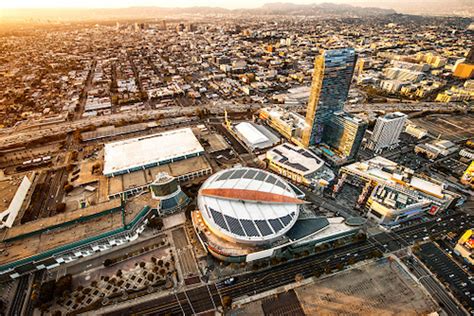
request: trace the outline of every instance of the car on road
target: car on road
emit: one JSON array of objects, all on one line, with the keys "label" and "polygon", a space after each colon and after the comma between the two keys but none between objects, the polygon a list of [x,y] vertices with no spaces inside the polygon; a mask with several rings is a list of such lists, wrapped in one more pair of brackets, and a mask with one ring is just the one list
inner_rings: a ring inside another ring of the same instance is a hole
[{"label": "car on road", "polygon": [[230,278],[229,278],[225,280],[224,280],[223,284],[224,282],[224,285],[228,286],[232,285],[236,283],[236,278],[232,277]]}]

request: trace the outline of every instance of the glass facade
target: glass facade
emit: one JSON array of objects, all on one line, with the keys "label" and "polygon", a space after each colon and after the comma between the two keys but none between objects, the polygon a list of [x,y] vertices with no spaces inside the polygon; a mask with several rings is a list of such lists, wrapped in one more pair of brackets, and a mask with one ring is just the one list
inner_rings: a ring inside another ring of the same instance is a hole
[{"label": "glass facade", "polygon": [[342,111],[347,98],[355,66],[356,56],[354,49],[350,48],[327,50],[320,55],[316,57],[310,96],[306,116],[306,123],[310,126],[310,130],[304,135],[303,142],[305,146],[311,146],[321,143],[325,126],[329,121],[334,112]]},{"label": "glass facade", "polygon": [[340,153],[350,160],[355,158],[360,147],[367,127],[367,123],[361,119],[355,117],[345,112],[335,112],[332,116],[327,124],[326,123],[323,141],[332,148],[336,149]]}]

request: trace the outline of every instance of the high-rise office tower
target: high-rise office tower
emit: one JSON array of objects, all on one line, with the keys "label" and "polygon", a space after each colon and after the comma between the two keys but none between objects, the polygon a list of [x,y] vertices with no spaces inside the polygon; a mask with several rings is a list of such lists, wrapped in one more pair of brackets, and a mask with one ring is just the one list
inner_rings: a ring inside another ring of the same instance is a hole
[{"label": "high-rise office tower", "polygon": [[335,112],[325,127],[323,142],[335,149],[347,158],[347,160],[351,160],[355,158],[360,147],[367,127],[366,121],[342,111],[338,112]]},{"label": "high-rise office tower", "polygon": [[347,98],[355,66],[356,56],[354,49],[350,48],[344,48],[324,51],[316,57],[311,89],[307,110],[306,119],[307,124],[310,126],[310,130],[303,136],[303,145],[310,146],[320,143],[322,141],[324,126],[329,120],[334,112],[341,111]]},{"label": "high-rise office tower", "polygon": [[379,152],[387,148],[394,148],[398,143],[399,137],[404,128],[407,117],[408,116],[404,114],[399,112],[393,112],[377,118],[376,124],[370,140],[368,146],[372,151]]}]

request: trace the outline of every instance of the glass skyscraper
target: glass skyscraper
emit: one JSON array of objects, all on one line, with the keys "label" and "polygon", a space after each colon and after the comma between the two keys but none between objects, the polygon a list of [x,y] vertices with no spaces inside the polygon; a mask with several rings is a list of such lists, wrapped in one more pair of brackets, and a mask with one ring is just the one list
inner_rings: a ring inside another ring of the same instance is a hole
[{"label": "glass skyscraper", "polygon": [[356,55],[353,48],[346,48],[342,49],[325,50],[321,55],[316,56],[309,102],[307,107],[306,122],[310,126],[310,130],[306,132],[303,138],[303,144],[308,147],[321,143],[323,139],[324,128],[331,118],[332,114],[343,110],[344,104],[347,98],[356,62]]},{"label": "glass skyscraper", "polygon": [[351,160],[355,158],[360,147],[367,127],[367,122],[342,111],[334,113],[325,127],[323,139],[324,143],[335,149],[348,160]]}]

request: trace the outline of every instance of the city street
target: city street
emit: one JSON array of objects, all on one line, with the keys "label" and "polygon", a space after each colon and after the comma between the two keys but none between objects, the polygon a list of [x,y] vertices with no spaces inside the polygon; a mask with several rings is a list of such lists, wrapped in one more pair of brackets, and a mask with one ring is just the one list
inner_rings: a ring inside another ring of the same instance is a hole
[{"label": "city street", "polygon": [[[259,271],[238,276],[236,284],[232,285],[225,285],[223,281],[215,283],[220,297],[229,296],[235,299],[248,295],[254,295],[284,285],[294,282],[296,274],[301,274],[305,279],[313,276],[316,270],[335,269],[342,264],[346,264],[351,256],[354,261],[362,260],[376,250],[387,253],[396,251],[411,246],[427,237],[434,238],[443,235],[448,231],[463,231],[462,221],[472,222],[473,217],[457,213],[445,216],[442,221],[433,220],[399,228],[387,233],[381,233],[371,237],[367,240],[356,245],[351,245],[302,258],[293,260]],[[185,305],[187,310],[191,309],[190,301],[186,299],[187,305],[183,304],[184,292],[177,297],[169,296],[133,306],[131,310],[135,313],[143,315],[151,311],[163,313],[182,314],[181,308]],[[459,311],[455,303],[451,301],[444,293],[439,296],[434,295],[442,307],[447,306],[447,312]],[[439,286],[435,280],[426,280],[428,291],[433,292],[439,291]],[[116,311],[105,315],[126,315],[130,307],[123,309],[118,307]],[[202,285],[199,289],[200,293],[205,293],[206,287]]]}]

